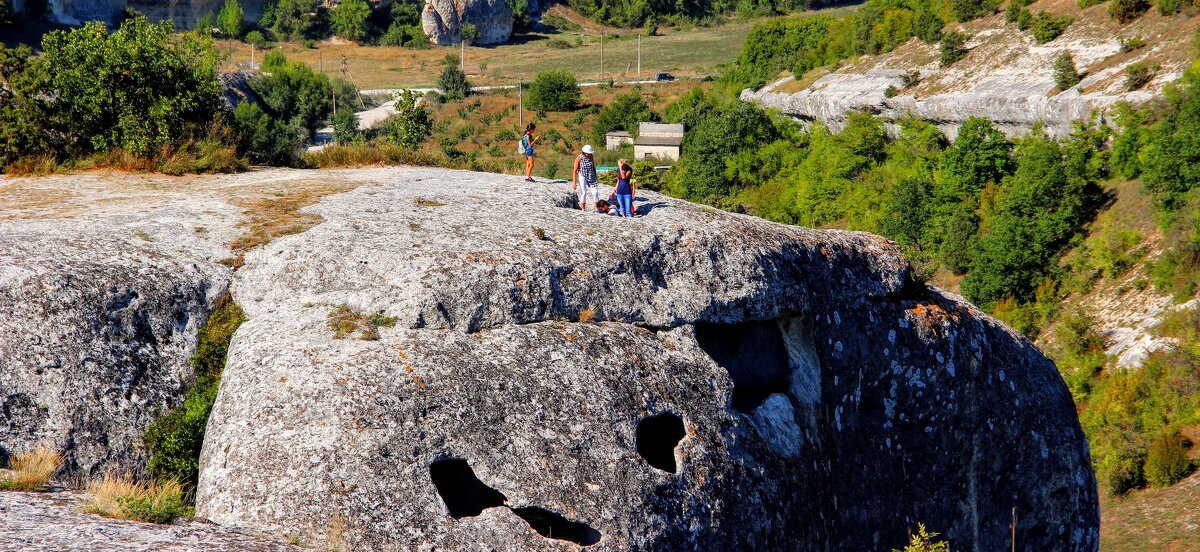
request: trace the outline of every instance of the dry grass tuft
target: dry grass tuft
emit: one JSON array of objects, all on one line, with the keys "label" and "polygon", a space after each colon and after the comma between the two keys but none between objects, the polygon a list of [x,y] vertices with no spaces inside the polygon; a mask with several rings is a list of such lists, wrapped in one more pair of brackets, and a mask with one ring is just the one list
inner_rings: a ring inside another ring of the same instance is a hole
[{"label": "dry grass tuft", "polygon": [[596,319],[596,310],[591,307],[580,310],[578,314],[578,318],[579,322],[584,323],[593,323]]},{"label": "dry grass tuft", "polygon": [[30,451],[13,456],[10,462],[10,471],[0,475],[0,489],[26,491],[34,491],[43,489],[47,483],[63,464],[64,459],[62,454],[45,447],[38,447]]},{"label": "dry grass tuft", "polygon": [[361,340],[375,341],[380,339],[378,327],[394,327],[398,319],[380,314],[364,315],[345,305],[339,305],[327,315],[327,326],[334,331],[334,339],[342,339],[351,336],[357,332]]},{"label": "dry grass tuft", "polygon": [[329,552],[347,552],[351,549],[345,537],[346,523],[345,517],[338,513],[332,517],[329,523],[329,530],[326,542],[325,550]]},{"label": "dry grass tuft", "polygon": [[395,165],[430,166],[442,165],[437,157],[425,151],[408,149],[384,143],[378,143],[371,145],[328,146],[317,151],[305,153],[304,158],[305,165],[312,168],[327,168]]},{"label": "dry grass tuft", "polygon": [[247,231],[229,245],[236,255],[227,265],[235,268],[241,265],[240,257],[247,251],[258,246],[265,245],[277,237],[304,232],[319,223],[322,219],[318,215],[299,212],[302,208],[315,203],[323,196],[352,189],[355,186],[344,184],[331,184],[316,188],[305,188],[293,189],[276,196],[242,200],[237,203],[246,210],[247,221],[241,224]]},{"label": "dry grass tuft", "polygon": [[169,523],[179,517],[190,517],[194,511],[183,501],[183,491],[179,482],[172,480],[161,482],[139,482],[127,475],[123,476],[106,475],[101,481],[91,481],[85,489],[91,496],[82,508],[83,512],[111,518],[157,523]]}]

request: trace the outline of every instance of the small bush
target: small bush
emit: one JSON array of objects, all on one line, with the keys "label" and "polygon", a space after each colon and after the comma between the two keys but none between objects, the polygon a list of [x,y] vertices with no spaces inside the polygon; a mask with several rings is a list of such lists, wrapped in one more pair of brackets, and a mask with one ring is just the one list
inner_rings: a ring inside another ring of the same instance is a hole
[{"label": "small bush", "polygon": [[15,455],[9,460],[9,471],[0,475],[0,489],[23,491],[33,491],[42,490],[50,479],[58,470],[62,466],[64,459],[62,454],[45,447],[37,447],[27,452]]},{"label": "small bush", "polygon": [[906,89],[917,85],[920,81],[921,75],[919,70],[914,69],[906,72],[900,76],[901,79],[902,87]]},{"label": "small bush", "polygon": [[1153,79],[1154,74],[1149,64],[1143,60],[1129,65],[1125,68],[1125,79],[1124,83],[1126,90],[1131,91],[1140,89]]},{"label": "small bush", "polygon": [[579,106],[581,94],[574,74],[566,70],[553,70],[539,73],[533,83],[529,85],[528,107],[536,112],[553,111],[572,111]]},{"label": "small bush", "polygon": [[1084,9],[1100,4],[1105,0],[1077,0],[1077,5],[1080,9]]},{"label": "small bush", "polygon": [[1099,466],[1097,475],[1102,486],[1112,495],[1122,495],[1142,487],[1145,482],[1142,467],[1145,451],[1130,445],[1123,448],[1111,451],[1104,456]]},{"label": "small bush", "polygon": [[893,549],[893,552],[950,552],[949,542],[936,540],[940,533],[928,531],[923,523],[918,523],[918,528],[916,532],[910,536],[910,540],[903,550]]},{"label": "small bush", "polygon": [[1183,0],[1155,0],[1155,6],[1160,14],[1164,16],[1170,16],[1179,13],[1183,5]]},{"label": "small bush", "polygon": [[[384,327],[393,327],[398,320],[394,317],[390,317],[380,313],[365,316],[346,305],[339,305],[329,312],[327,319],[327,326],[334,331],[334,339],[343,339],[358,333],[361,340],[375,341],[380,338],[377,328]],[[417,197],[415,202],[420,206],[440,206],[445,204]]]},{"label": "small bush", "polygon": [[437,87],[442,90],[448,100],[453,101],[459,101],[471,94],[471,85],[462,70],[457,66],[448,66],[443,69],[437,83]]},{"label": "small bush", "polygon": [[533,227],[532,231],[534,238],[540,241],[547,241],[547,236],[543,228],[539,227]]},{"label": "small bush", "polygon": [[966,22],[995,12],[999,5],[999,2],[995,0],[951,0],[951,10],[958,22]]},{"label": "small bush", "polygon": [[138,482],[127,476],[117,477],[109,475],[100,481],[90,482],[85,489],[91,496],[81,509],[85,512],[111,518],[162,524],[170,523],[179,517],[189,517],[194,515],[193,509],[186,504],[182,487],[179,482],[172,480],[161,482]]},{"label": "small bush", "polygon": [[1118,37],[1118,41],[1120,46],[1120,51],[1123,53],[1127,53],[1142,48],[1145,44],[1143,38],[1139,35],[1129,37]]},{"label": "small bush", "polygon": [[1017,0],[1010,0],[1005,9],[1005,20],[1009,23],[1014,23],[1017,21],[1018,17],[1022,10],[1022,3]]},{"label": "small bush", "polygon": [[386,142],[371,144],[356,144],[347,146],[337,145],[327,146],[319,150],[305,153],[303,157],[304,166],[311,168],[328,168],[395,165],[434,166],[439,164],[439,160],[432,155],[423,151],[394,145]]},{"label": "small bush", "polygon": [[1060,90],[1066,90],[1078,84],[1081,80],[1070,52],[1064,51],[1056,57],[1053,67],[1056,86]]},{"label": "small bush", "polygon": [[1033,18],[1031,28],[1031,32],[1038,44],[1043,44],[1058,38],[1073,21],[1073,18],[1069,16],[1055,16],[1047,12],[1038,12]]},{"label": "small bush", "polygon": [[884,93],[885,98],[892,98],[898,95],[899,91],[894,85],[890,85],[885,88]]},{"label": "small bush", "polygon": [[940,66],[945,67],[951,65],[964,57],[969,52],[965,44],[970,37],[966,33],[954,31],[943,33],[940,49]]},{"label": "small bush", "polygon": [[1161,436],[1154,441],[1148,450],[1144,467],[1145,477],[1149,485],[1156,487],[1167,487],[1183,479],[1192,469],[1191,462],[1187,455],[1187,444],[1184,438],[1177,433],[1169,433]]},{"label": "small bush", "polygon": [[1120,23],[1125,24],[1134,21],[1150,8],[1150,0],[1112,0],[1109,5],[1109,15]]},{"label": "small bush", "polygon": [[1023,32],[1027,31],[1032,27],[1033,14],[1028,10],[1022,8],[1018,14],[1016,21],[1017,29]]},{"label": "small bush", "polygon": [[423,105],[418,105],[416,93],[410,90],[402,90],[394,96],[396,100],[394,107],[397,113],[387,121],[383,133],[383,139],[397,146],[414,149],[421,145],[431,134],[433,125],[428,112]]}]

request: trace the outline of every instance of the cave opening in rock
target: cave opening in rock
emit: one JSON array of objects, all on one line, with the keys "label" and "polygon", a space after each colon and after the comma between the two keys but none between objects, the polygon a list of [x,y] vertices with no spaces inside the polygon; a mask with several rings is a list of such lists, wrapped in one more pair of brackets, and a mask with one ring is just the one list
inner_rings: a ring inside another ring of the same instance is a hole
[{"label": "cave opening in rock", "polygon": [[430,466],[430,475],[437,490],[447,507],[452,517],[456,519],[467,517],[477,516],[485,509],[504,505],[506,498],[502,493],[488,486],[478,479],[465,459],[447,459],[433,462]]},{"label": "cave opening in rock", "polygon": [[790,369],[788,353],[779,325],[774,321],[751,321],[731,324],[713,323],[695,323],[695,334],[698,344],[714,361],[728,372],[733,382],[732,403],[733,408],[744,413],[750,413],[772,393],[787,393]]},{"label": "cave opening in rock", "polygon": [[583,523],[571,521],[558,514],[539,507],[511,508],[512,512],[523,519],[537,532],[544,537],[572,542],[584,546],[590,546],[599,542],[601,538],[601,533],[593,528]]},{"label": "cave opening in rock", "polygon": [[675,448],[685,435],[683,420],[679,417],[670,413],[664,413],[641,420],[636,429],[636,449],[639,455],[651,466],[670,473],[677,473],[677,466],[674,453]]}]

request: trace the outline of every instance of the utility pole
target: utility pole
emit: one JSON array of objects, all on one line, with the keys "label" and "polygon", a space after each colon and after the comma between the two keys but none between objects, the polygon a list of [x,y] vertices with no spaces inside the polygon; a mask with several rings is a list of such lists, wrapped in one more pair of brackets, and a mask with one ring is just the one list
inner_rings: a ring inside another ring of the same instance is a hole
[{"label": "utility pole", "polygon": [[523,90],[522,79],[518,77],[519,114],[519,127],[523,130],[525,127],[523,121]]},{"label": "utility pole", "polygon": [[465,76],[465,40],[460,35],[460,69]]},{"label": "utility pole", "polygon": [[604,67],[604,33],[602,30],[600,43],[601,49],[601,62],[600,81],[604,83],[604,74],[605,76]]},{"label": "utility pole", "polygon": [[319,73],[323,74],[323,52],[320,50],[318,50],[319,56]]},{"label": "utility pole", "polygon": [[250,68],[253,69],[255,65],[255,46],[251,44],[251,59]]},{"label": "utility pole", "polygon": [[641,81],[641,35],[639,32],[637,39],[637,79]]}]

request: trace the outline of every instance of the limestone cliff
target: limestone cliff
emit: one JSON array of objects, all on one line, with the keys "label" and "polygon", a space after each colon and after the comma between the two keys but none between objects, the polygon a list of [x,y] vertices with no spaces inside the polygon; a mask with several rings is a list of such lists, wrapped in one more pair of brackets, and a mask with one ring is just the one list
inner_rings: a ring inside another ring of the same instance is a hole
[{"label": "limestone cliff", "polygon": [[482,45],[499,44],[507,41],[513,31],[513,12],[505,0],[427,0],[421,18],[422,28],[433,44],[442,46],[459,44],[462,39],[462,29],[464,24],[471,24],[476,26],[480,36],[473,43]]},{"label": "limestone cliff", "polygon": [[[887,54],[857,58],[832,71],[820,68],[798,78],[787,76],[757,91],[744,90],[741,98],[775,108],[800,119],[821,121],[838,130],[851,112],[870,112],[893,122],[910,114],[934,122],[953,138],[959,125],[971,116],[986,117],[1011,136],[1021,134],[1036,124],[1043,124],[1051,136],[1062,137],[1072,132],[1075,122],[1095,116],[1099,122],[1112,124],[1111,108],[1119,102],[1141,103],[1159,95],[1164,85],[1178,78],[1190,62],[1190,39],[1200,24],[1200,20],[1183,17],[1163,17],[1151,10],[1129,25],[1120,26],[1106,15],[1107,3],[1080,10],[1073,0],[1040,0],[1027,8],[1034,12],[1044,11],[1073,16],[1075,20],[1059,38],[1042,45],[997,14],[957,26],[973,36],[967,44],[970,51],[965,58],[945,68],[939,66],[938,46],[913,39]],[[1063,51],[1070,51],[1083,80],[1067,91],[1056,91],[1052,60]],[[1160,65],[1153,79],[1142,89],[1130,92],[1124,88],[1124,68],[1139,61]],[[1142,37],[1146,46],[1129,52],[1121,52],[1120,38]],[[920,83],[905,89],[901,76],[913,70],[920,73]],[[885,97],[889,85],[900,91],[892,98]]]}]

